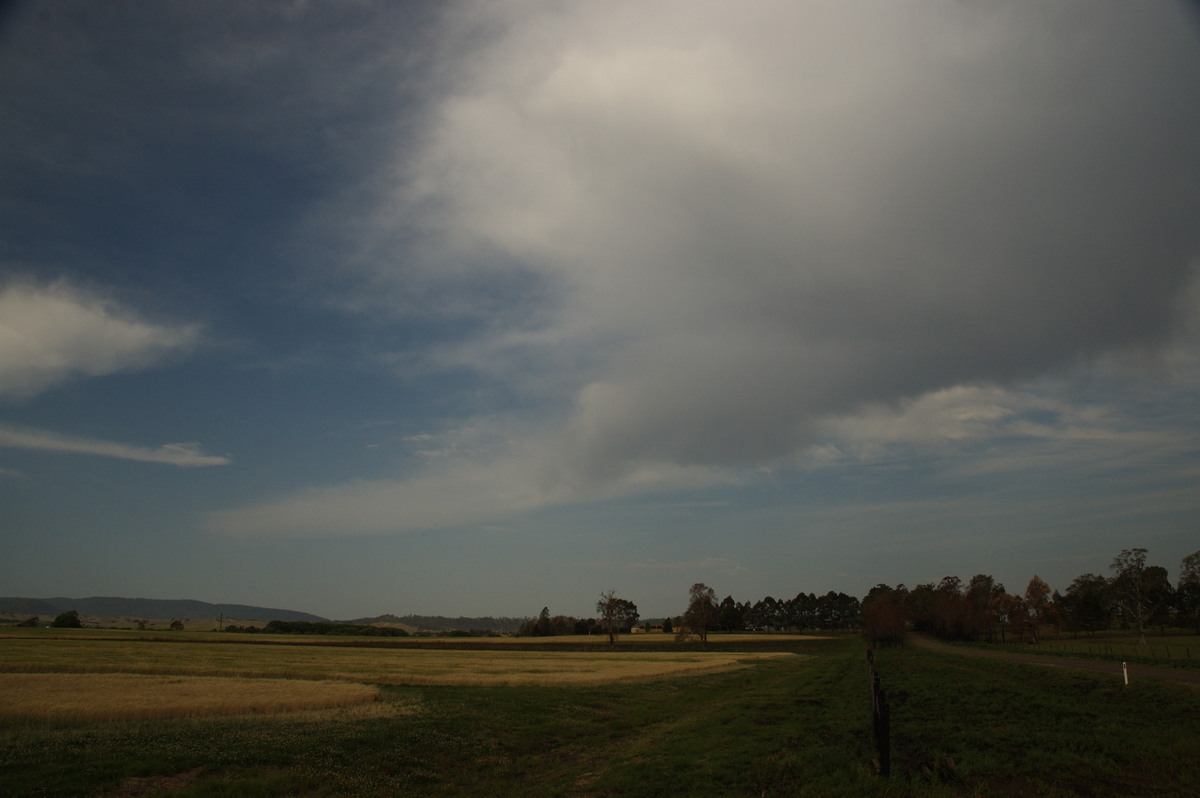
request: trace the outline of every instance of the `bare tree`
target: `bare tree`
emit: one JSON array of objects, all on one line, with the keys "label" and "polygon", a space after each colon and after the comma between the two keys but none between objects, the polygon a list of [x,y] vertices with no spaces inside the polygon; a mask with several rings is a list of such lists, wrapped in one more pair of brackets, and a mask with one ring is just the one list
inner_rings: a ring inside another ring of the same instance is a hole
[{"label": "bare tree", "polygon": [[720,613],[714,590],[703,583],[694,583],[689,592],[689,603],[676,634],[676,639],[680,640],[694,634],[699,638],[703,647],[707,648],[708,630],[717,624]]},{"label": "bare tree", "polygon": [[633,602],[617,597],[613,588],[608,591],[602,592],[596,606],[596,611],[599,616],[599,624],[607,632],[610,645],[614,645],[622,628],[629,628],[638,622],[639,615],[637,607]]}]

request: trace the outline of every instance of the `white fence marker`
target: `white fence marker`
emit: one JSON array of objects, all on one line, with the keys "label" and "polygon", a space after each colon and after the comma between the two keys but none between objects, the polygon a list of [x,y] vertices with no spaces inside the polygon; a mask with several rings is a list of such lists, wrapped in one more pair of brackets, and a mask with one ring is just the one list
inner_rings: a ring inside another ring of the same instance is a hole
[{"label": "white fence marker", "polygon": [[1124,677],[1124,683],[1127,687],[1129,683],[1129,678],[1127,664],[1126,662],[1122,662],[1122,665]]}]

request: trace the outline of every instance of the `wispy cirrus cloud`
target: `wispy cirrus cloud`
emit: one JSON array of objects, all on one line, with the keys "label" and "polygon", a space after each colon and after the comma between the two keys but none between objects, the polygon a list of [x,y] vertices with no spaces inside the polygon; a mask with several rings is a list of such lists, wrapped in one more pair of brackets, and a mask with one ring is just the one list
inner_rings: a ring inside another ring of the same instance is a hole
[{"label": "wispy cirrus cloud", "polygon": [[0,448],[16,448],[59,453],[89,455],[144,462],[166,464],[181,467],[198,467],[228,465],[231,461],[228,457],[205,454],[198,443],[170,443],[154,448],[136,446],[100,439],[65,435],[44,430],[0,424]]},{"label": "wispy cirrus cloud", "polygon": [[200,328],[194,324],[160,324],[141,319],[132,311],[99,294],[77,287],[64,280],[47,283],[15,280],[0,288],[0,398],[25,399],[70,380],[144,369],[174,353],[194,347],[199,342]]},{"label": "wispy cirrus cloud", "polygon": [[[212,532],[233,536],[327,537],[400,533],[490,522],[550,507],[607,500],[649,492],[731,484],[736,478],[715,468],[651,463],[626,471],[619,480],[603,485],[564,482],[555,477],[552,455],[556,443],[538,439],[508,447],[489,457],[477,451],[449,450],[437,451],[436,463],[406,478],[355,481],[293,492],[242,507],[211,513],[207,525]],[[429,457],[428,451],[417,451],[418,456]]]}]

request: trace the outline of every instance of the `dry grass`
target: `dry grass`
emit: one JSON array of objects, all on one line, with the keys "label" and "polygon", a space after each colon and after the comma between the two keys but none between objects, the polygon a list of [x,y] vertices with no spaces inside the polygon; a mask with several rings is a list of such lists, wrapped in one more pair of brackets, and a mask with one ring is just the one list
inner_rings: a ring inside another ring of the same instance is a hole
[{"label": "dry grass", "polygon": [[351,682],[183,676],[157,676],[122,673],[0,673],[0,718],[11,720],[22,719],[104,721],[134,719],[214,716],[320,710],[374,702],[379,694],[376,687]]},{"label": "dry grass", "polygon": [[654,652],[622,653],[507,651],[491,652],[469,651],[406,651],[401,668],[383,675],[381,683],[474,686],[506,685],[513,686],[591,685],[724,671],[744,667],[752,660],[780,656],[796,656],[789,653],[719,653],[691,652],[682,654]]},{"label": "dry grass", "polygon": [[515,651],[502,646],[486,651],[237,644],[204,642],[170,643],[130,640],[7,639],[0,648],[0,673],[108,673],[350,681],[369,684],[450,685],[538,685],[597,684],[727,670],[762,657],[796,656],[788,653],[676,652],[597,651],[593,652]]},{"label": "dry grass", "polygon": [[[592,635],[565,635],[538,637],[504,637],[470,638],[471,643],[483,643],[501,648],[514,645],[527,646],[535,646],[544,645],[551,646],[574,645],[604,647],[607,639],[605,635],[597,633]],[[772,641],[795,641],[829,639],[826,637],[794,633],[747,634],[731,633],[709,633],[708,638],[709,642],[714,644],[734,642],[743,642],[753,639]],[[622,644],[656,643],[668,643],[675,640],[674,633],[651,632],[623,633],[615,646],[619,649]],[[425,640],[439,640],[443,639],[453,642],[461,642],[465,638],[455,637],[422,637],[411,639],[415,643]],[[693,636],[689,639],[694,642],[698,639]]]}]

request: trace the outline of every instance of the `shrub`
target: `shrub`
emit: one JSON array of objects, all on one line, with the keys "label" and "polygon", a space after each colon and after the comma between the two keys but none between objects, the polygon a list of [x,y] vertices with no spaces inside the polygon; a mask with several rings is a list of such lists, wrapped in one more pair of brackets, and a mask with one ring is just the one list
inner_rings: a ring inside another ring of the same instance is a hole
[{"label": "shrub", "polygon": [[55,628],[81,628],[82,624],[77,611],[71,610],[58,615],[50,625]]}]

